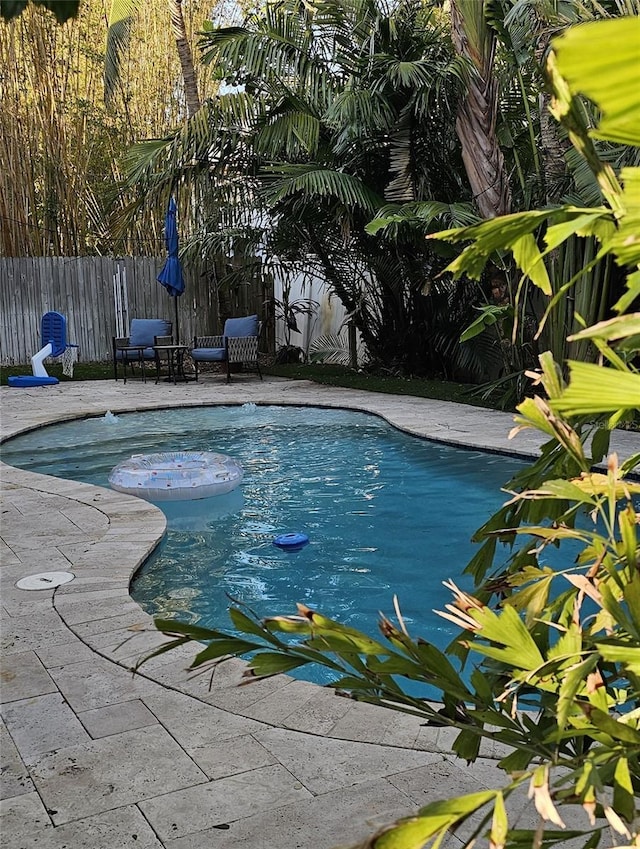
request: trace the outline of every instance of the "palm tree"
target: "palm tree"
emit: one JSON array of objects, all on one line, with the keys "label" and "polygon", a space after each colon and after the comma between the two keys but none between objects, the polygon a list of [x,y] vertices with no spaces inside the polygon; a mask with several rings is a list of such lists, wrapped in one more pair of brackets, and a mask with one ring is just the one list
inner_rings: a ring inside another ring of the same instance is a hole
[{"label": "palm tree", "polygon": [[201,106],[198,90],[196,73],[182,9],[182,0],[167,0],[170,14],[171,25],[174,35],[182,72],[188,113],[189,117],[193,116]]},{"label": "palm tree", "polygon": [[456,127],[461,144],[464,163],[475,201],[484,219],[506,214],[511,211],[511,192],[503,155],[496,133],[499,93],[495,71],[495,60],[497,40],[495,33],[488,25],[485,15],[485,4],[474,0],[451,0],[450,11],[452,40],[458,54],[469,63],[469,71],[466,93],[460,105]]},{"label": "palm tree", "polygon": [[[565,201],[586,205],[603,201],[600,189],[584,161],[573,150],[561,128],[552,120],[550,98],[543,80],[543,69],[551,38],[574,24],[603,17],[640,14],[639,0],[498,0],[492,3],[477,3],[472,0],[451,0],[452,37],[457,49],[470,65],[467,94],[460,106],[457,128],[463,148],[465,166],[478,208],[486,219],[539,204],[556,205]],[[589,359],[595,355],[587,340],[568,343],[566,338],[585,321],[589,324],[608,316],[620,275],[611,259],[592,267],[598,248],[596,240],[574,237],[546,255],[550,293],[545,296],[527,280],[520,281],[512,263],[503,264],[512,295],[506,331],[500,333],[500,323],[492,324],[489,330],[499,340],[511,377],[505,386],[525,387],[527,363],[521,356],[528,351],[551,349],[558,362],[568,358]],[[533,338],[536,322],[545,314],[546,318],[537,341]],[[491,304],[486,311],[487,324],[495,320]],[[589,274],[579,274],[582,268],[590,268]],[[497,252],[492,259],[504,263]],[[540,233],[535,236],[542,245]]]},{"label": "palm tree", "polygon": [[[113,97],[119,83],[121,58],[128,44],[136,10],[139,6],[141,0],[112,0],[108,23],[105,59],[105,97],[108,103]],[[187,33],[182,7],[182,0],[166,0],[172,30],[175,38],[176,48],[181,67],[188,117],[193,116],[201,106],[198,89],[197,78],[191,48]]]},{"label": "palm tree", "polygon": [[[359,327],[375,359],[388,368],[427,373],[452,356],[475,367],[475,377],[488,365],[485,342],[474,360],[442,317],[454,315],[461,320],[466,310],[436,307],[436,298],[450,298],[437,277],[444,264],[422,236],[438,226],[472,222],[469,201],[488,219],[510,211],[515,201],[521,206],[542,198],[549,187],[541,181],[547,162],[539,154],[540,120],[536,106],[534,54],[517,29],[526,11],[524,0],[508,0],[492,6],[493,18],[488,20],[477,0],[455,0],[451,7],[452,49],[443,20],[413,0],[407,0],[388,12],[371,0],[344,0],[310,5],[287,0],[248,17],[242,26],[210,28],[203,39],[204,60],[224,82],[228,93],[209,103],[170,141],[141,146],[132,181],[144,179],[148,198],[172,185],[199,183],[201,196],[211,197],[211,215],[191,247],[196,255],[221,255],[233,245],[233,254],[257,242],[290,271],[317,268],[336,292]],[[572,302],[561,303],[548,327],[563,346],[567,323],[573,321]],[[536,307],[527,296],[518,303],[520,336],[512,349],[512,369],[523,373],[526,363],[520,361],[524,309],[531,314]],[[247,268],[228,268],[218,260],[218,279],[239,286]],[[577,263],[568,257],[556,276],[560,283]],[[497,138],[514,138],[507,163]],[[383,223],[367,230],[367,221],[375,215]],[[469,305],[469,287],[460,292],[460,302]],[[583,300],[576,309],[600,308]],[[267,266],[250,260],[251,272]],[[511,188],[508,173],[520,175]],[[476,304],[484,298],[475,288]]]},{"label": "palm tree", "polygon": [[222,247],[222,239],[262,240],[270,257],[278,257],[279,272],[315,268],[327,279],[359,328],[373,358],[388,368],[425,374],[442,370],[442,353],[436,350],[434,329],[447,316],[461,314],[445,307],[449,298],[468,302],[468,293],[442,292],[442,284],[433,282],[444,263],[423,239],[423,229],[404,225],[377,235],[366,232],[366,225],[379,209],[392,215],[400,200],[420,205],[437,197],[422,221],[469,221],[469,204],[456,204],[467,190],[461,180],[462,165],[455,133],[455,118],[462,77],[461,64],[452,51],[446,28],[416,0],[405,0],[390,12],[371,0],[342,0],[313,7],[293,2],[268,6],[263,13],[250,16],[243,26],[211,29],[203,39],[204,59],[224,82],[229,92],[211,102],[170,141],[139,147],[133,182],[143,179],[148,198],[174,184],[198,181],[215,195],[216,218],[192,247],[199,255]]}]

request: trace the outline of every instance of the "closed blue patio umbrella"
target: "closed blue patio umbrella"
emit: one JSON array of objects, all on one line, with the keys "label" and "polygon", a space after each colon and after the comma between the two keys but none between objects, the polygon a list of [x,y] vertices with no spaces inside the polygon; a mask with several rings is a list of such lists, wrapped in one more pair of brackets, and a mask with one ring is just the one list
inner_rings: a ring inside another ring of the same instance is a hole
[{"label": "closed blue patio umbrella", "polygon": [[170,296],[174,298],[175,312],[175,326],[176,340],[179,344],[179,332],[177,298],[183,294],[185,287],[181,265],[178,254],[177,206],[173,196],[169,202],[165,220],[165,239],[168,255],[163,267],[158,275],[157,279],[167,290]]}]

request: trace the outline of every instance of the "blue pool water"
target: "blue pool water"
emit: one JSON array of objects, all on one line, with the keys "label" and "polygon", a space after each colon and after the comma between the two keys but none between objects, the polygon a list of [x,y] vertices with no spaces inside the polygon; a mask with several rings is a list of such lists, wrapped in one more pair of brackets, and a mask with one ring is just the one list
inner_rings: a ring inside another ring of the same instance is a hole
[{"label": "blue pool water", "polygon": [[[366,414],[335,410],[246,405],[239,407],[213,407],[124,414],[54,425],[17,438],[2,446],[4,461],[24,468],[105,486],[111,468],[133,454],[183,450],[217,451],[235,457],[245,469],[242,486],[230,494],[197,501],[160,503],[168,516],[168,534],[133,581],[132,596],[151,614],[225,629],[229,627],[227,593],[247,604],[260,615],[294,613],[297,601],[374,635],[379,610],[393,618],[393,597],[396,593],[409,632],[444,648],[456,631],[433,612],[451,599],[442,582],[451,577],[463,588],[471,584],[461,573],[475,551],[469,537],[507,497],[499,489],[524,463],[509,457],[459,449],[413,438]],[[294,553],[273,546],[273,537],[290,531],[308,534],[310,543]]]}]

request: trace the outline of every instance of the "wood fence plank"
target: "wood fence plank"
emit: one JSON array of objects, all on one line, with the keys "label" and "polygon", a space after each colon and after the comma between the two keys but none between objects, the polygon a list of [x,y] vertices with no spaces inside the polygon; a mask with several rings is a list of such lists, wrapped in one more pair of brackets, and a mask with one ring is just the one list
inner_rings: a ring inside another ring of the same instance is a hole
[{"label": "wood fence plank", "polygon": [[[163,286],[156,281],[164,262],[164,256],[152,257],[42,257],[0,258],[0,364],[30,364],[30,358],[40,347],[40,324],[43,313],[55,309],[67,317],[68,340],[79,345],[79,356],[83,362],[111,360],[111,339],[115,332],[115,309],[113,295],[113,275],[119,264],[126,272],[129,307],[129,318],[165,318],[175,323],[174,303]],[[181,342],[189,343],[194,335],[221,331],[216,292],[210,274],[195,268],[185,270],[185,294],[178,299],[178,319]],[[243,286],[232,304],[244,312],[261,312],[261,293],[257,287]]]}]

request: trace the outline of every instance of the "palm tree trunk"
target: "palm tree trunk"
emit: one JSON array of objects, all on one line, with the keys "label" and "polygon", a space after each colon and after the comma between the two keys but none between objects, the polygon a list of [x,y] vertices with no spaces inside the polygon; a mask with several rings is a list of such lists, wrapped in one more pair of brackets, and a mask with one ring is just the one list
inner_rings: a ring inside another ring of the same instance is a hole
[{"label": "palm tree trunk", "polygon": [[497,81],[493,72],[496,42],[484,19],[484,4],[475,0],[451,0],[451,24],[452,40],[457,53],[471,63],[472,68],[465,96],[460,106],[456,122],[456,130],[462,146],[462,154],[466,172],[479,210],[483,218],[491,218],[511,212],[511,194],[503,156],[496,134],[496,123],[498,103],[498,92]]},{"label": "palm tree trunk", "polygon": [[[143,0],[111,0],[111,7],[109,12],[104,74],[105,86],[105,100],[109,103],[118,85],[122,58],[128,46],[135,12],[142,6]],[[192,117],[199,109],[201,105],[192,53],[188,39],[182,7],[183,0],[166,0],[182,73],[188,117]]]},{"label": "palm tree trunk", "polygon": [[187,38],[186,28],[182,8],[182,0],[168,0],[172,29],[176,42],[176,46],[182,70],[188,116],[192,117],[199,109],[201,104],[198,90],[197,81],[193,59],[189,42]]},{"label": "palm tree trunk", "polygon": [[[550,107],[551,101],[551,95],[542,84],[539,99],[540,137],[540,146],[543,165],[542,172],[544,183],[545,200],[547,204],[556,203],[561,196],[565,187],[565,179],[567,171],[565,156],[567,150],[570,146],[568,140],[561,139],[559,131],[559,124],[552,115]],[[545,31],[536,38],[534,54],[541,78],[551,36],[551,32]]]}]

